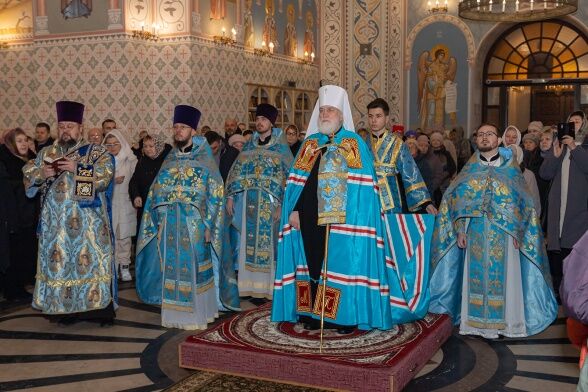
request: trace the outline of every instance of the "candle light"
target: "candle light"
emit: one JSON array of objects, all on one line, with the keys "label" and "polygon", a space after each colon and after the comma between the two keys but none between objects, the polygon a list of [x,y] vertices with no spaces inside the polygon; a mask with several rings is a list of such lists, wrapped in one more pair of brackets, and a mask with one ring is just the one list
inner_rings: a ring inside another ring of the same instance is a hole
[{"label": "candle light", "polygon": [[143,22],[141,22],[141,30],[144,31],[144,27],[145,23]]},{"label": "candle light", "polygon": [[231,30],[232,35],[232,39],[235,40],[236,40],[236,38],[237,32],[235,28],[233,27]]},{"label": "candle light", "polygon": [[226,31],[225,27],[223,27],[221,28],[222,36],[224,37],[226,33]]},{"label": "candle light", "polygon": [[274,43],[272,42],[269,43],[269,47],[270,53],[274,54],[273,53],[274,49]]},{"label": "candle light", "polygon": [[313,51],[310,55],[312,63],[313,62],[314,62],[315,55]]},{"label": "candle light", "polygon": [[306,50],[304,53],[304,59],[307,60],[309,56],[309,54]]}]

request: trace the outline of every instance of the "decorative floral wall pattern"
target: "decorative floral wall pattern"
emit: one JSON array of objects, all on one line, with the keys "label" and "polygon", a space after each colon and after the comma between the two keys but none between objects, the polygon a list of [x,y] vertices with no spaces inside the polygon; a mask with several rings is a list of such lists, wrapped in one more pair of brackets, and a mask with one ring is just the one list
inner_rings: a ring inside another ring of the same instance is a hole
[{"label": "decorative floral wall pattern", "polygon": [[174,106],[180,103],[192,104],[202,110],[203,114],[200,124],[210,126],[214,129],[222,129],[225,117],[236,116],[242,120],[246,119],[248,97],[245,82],[278,85],[287,80],[295,81],[300,89],[317,89],[319,76],[318,69],[283,59],[259,57],[236,48],[218,47],[209,42],[189,36],[164,40],[156,43],[131,39],[128,35],[118,34],[106,36],[82,37],[39,41],[0,51],[0,129],[20,126],[30,131],[39,120],[55,124],[55,101],[62,99],[79,100],[86,105],[85,126],[98,126],[103,119],[111,117],[131,136],[144,129],[160,131],[169,128]]}]

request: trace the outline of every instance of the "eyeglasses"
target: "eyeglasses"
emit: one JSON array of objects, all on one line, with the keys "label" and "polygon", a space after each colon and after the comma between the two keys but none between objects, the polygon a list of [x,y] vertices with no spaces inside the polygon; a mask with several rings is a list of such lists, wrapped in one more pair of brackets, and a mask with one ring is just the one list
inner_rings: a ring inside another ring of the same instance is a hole
[{"label": "eyeglasses", "polygon": [[490,138],[492,136],[498,136],[497,133],[493,132],[478,132],[477,135],[477,137],[482,138]]},{"label": "eyeglasses", "polygon": [[186,125],[174,125],[173,128],[173,130],[178,130],[191,129],[191,127]]}]

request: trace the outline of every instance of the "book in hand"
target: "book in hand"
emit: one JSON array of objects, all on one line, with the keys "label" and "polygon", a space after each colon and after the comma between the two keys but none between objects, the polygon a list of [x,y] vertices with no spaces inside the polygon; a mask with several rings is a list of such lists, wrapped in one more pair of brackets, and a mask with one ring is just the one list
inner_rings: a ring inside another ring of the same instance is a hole
[{"label": "book in hand", "polygon": [[43,162],[47,165],[51,166],[56,173],[60,172],[59,166],[59,162],[63,162],[68,160],[65,156],[61,156],[59,157],[54,157],[56,158],[49,157],[45,157]]}]

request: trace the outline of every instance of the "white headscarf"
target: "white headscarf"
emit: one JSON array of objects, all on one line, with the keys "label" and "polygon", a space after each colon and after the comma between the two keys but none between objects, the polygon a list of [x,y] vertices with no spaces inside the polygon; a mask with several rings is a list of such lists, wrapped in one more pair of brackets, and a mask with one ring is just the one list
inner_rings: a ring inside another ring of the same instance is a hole
[{"label": "white headscarf", "polygon": [[118,140],[121,145],[121,149],[115,157],[115,164],[120,165],[123,161],[127,160],[132,161],[137,161],[136,157],[132,150],[130,145],[120,131],[116,129],[114,129],[105,136],[103,141],[103,145],[106,144],[106,139],[110,136],[114,136]]},{"label": "white headscarf", "polygon": [[504,143],[506,143],[505,140],[506,132],[510,130],[512,130],[516,131],[517,137],[517,139],[515,143],[518,147],[520,145],[521,141],[521,133],[517,127],[513,125],[508,125],[503,134],[503,145],[506,147],[510,146]]},{"label": "white headscarf", "polygon": [[341,87],[333,85],[324,85],[319,90],[319,96],[310,119],[306,134],[306,138],[313,134],[319,132],[319,108],[325,106],[331,106],[336,108],[342,112],[343,116],[343,127],[349,131],[355,132],[353,120],[347,92]]}]

